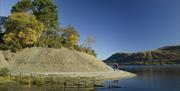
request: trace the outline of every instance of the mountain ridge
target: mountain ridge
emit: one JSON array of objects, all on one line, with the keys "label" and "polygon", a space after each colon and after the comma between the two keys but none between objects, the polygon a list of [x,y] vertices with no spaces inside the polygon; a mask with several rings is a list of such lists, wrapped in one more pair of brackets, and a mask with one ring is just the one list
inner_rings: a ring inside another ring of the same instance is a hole
[{"label": "mountain ridge", "polygon": [[174,64],[178,63],[179,65],[180,61],[180,45],[174,45],[172,46],[166,46],[159,48],[158,48],[154,50],[145,51],[133,53],[125,53],[119,52],[114,54],[105,60],[104,61],[104,62],[109,64],[113,63],[126,64]]}]

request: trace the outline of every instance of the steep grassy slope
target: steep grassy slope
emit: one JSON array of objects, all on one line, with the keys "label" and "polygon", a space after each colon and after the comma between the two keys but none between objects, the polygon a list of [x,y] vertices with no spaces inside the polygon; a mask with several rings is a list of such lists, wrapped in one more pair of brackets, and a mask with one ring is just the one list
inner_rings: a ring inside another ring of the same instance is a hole
[{"label": "steep grassy slope", "polygon": [[8,67],[9,65],[5,58],[3,54],[3,51],[0,51],[0,68],[4,67]]},{"label": "steep grassy slope", "polygon": [[180,63],[180,45],[176,45],[178,46],[168,46],[156,49],[156,50],[142,52],[134,53],[118,53],[114,54],[103,62],[109,63],[113,63],[128,64],[169,64]]},{"label": "steep grassy slope", "polygon": [[[59,49],[47,48],[26,48],[14,54],[14,56],[7,57],[6,59],[10,59],[9,60],[5,60],[5,58],[4,59],[2,54],[2,57],[3,61],[2,62],[7,62],[11,68],[15,71],[28,72],[100,72],[98,71],[105,72],[110,71],[110,68],[106,64],[101,61],[97,59],[93,56],[83,53],[68,49],[64,48]],[[11,55],[11,53],[7,54],[10,55]],[[6,63],[2,63],[4,64]]]}]

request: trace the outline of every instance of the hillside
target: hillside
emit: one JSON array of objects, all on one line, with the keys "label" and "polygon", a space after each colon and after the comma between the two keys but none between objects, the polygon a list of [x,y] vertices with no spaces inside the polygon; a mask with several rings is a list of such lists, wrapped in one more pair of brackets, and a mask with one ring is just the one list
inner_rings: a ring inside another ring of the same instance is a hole
[{"label": "hillside", "polygon": [[104,63],[93,56],[80,52],[75,51],[65,48],[58,49],[50,48],[26,48],[16,53],[6,52],[1,51],[0,56],[1,61],[0,62],[0,66],[4,65],[9,65],[12,69],[16,71],[27,72],[88,72],[103,71],[105,72],[110,70],[108,66]]},{"label": "hillside", "polygon": [[9,64],[6,60],[3,54],[3,51],[0,51],[0,68],[4,67],[8,67],[9,65]]},{"label": "hillside", "polygon": [[175,45],[177,46],[166,46],[161,48],[155,49],[157,50],[148,51],[133,53],[116,53],[111,56],[112,57],[107,58],[104,62],[109,64],[113,63],[126,64],[179,64],[180,62],[180,45]]}]

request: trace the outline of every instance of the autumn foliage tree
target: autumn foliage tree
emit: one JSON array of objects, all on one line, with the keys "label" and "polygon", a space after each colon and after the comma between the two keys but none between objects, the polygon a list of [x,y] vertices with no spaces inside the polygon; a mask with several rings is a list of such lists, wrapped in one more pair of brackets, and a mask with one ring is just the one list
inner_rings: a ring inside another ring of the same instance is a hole
[{"label": "autumn foliage tree", "polygon": [[17,12],[27,12],[32,14],[36,16],[37,20],[41,21],[45,26],[45,30],[50,31],[52,29],[53,29],[57,30],[58,26],[58,18],[57,7],[53,2],[53,0],[22,0],[18,1],[12,8],[11,11],[12,13]]},{"label": "autumn foliage tree", "polygon": [[[37,20],[41,21],[44,25],[44,30],[39,42],[41,42],[37,45],[42,46],[47,46],[45,47],[52,46],[58,46],[56,45],[52,45],[55,43],[52,43],[52,39],[54,39],[54,34],[57,34],[58,33],[57,29],[58,31],[58,24],[59,26],[58,19],[59,21],[58,16],[57,7],[54,3],[53,0],[21,0],[19,1],[13,6],[11,11],[12,13],[17,12],[27,12],[32,14],[35,15]],[[56,39],[57,41],[57,38]]]},{"label": "autumn foliage tree", "polygon": [[9,16],[7,21],[5,25],[6,29],[5,35],[3,37],[4,42],[7,44],[12,45],[16,45],[18,44],[22,46],[22,47],[33,46],[37,43],[38,38],[41,36],[42,32],[42,31],[44,27],[43,23],[42,23],[36,19],[37,18],[33,15],[28,13],[23,12],[21,13],[13,13]]},{"label": "autumn foliage tree", "polygon": [[75,28],[71,26],[67,26],[69,27],[62,29],[63,34],[62,35],[63,40],[64,38],[64,43],[63,41],[64,46],[66,46],[72,48],[76,45],[78,45],[79,37],[79,35]]}]

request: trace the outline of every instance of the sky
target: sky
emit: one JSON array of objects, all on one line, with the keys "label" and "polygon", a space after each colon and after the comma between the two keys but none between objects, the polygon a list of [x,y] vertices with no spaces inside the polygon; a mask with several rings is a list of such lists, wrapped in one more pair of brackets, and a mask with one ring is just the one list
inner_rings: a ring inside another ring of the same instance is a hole
[{"label": "sky", "polygon": [[[79,44],[83,44],[85,40],[88,36],[93,36],[95,39],[95,43],[93,44],[93,48],[98,53],[98,58],[103,60],[109,57],[113,54],[117,52],[136,52],[156,49],[157,48],[170,45],[180,45],[180,0],[53,0],[58,7],[58,13],[59,17],[60,27],[65,27],[69,25],[74,26],[80,35],[80,40]],[[0,0],[0,16],[9,16],[11,8],[18,0]]]}]

